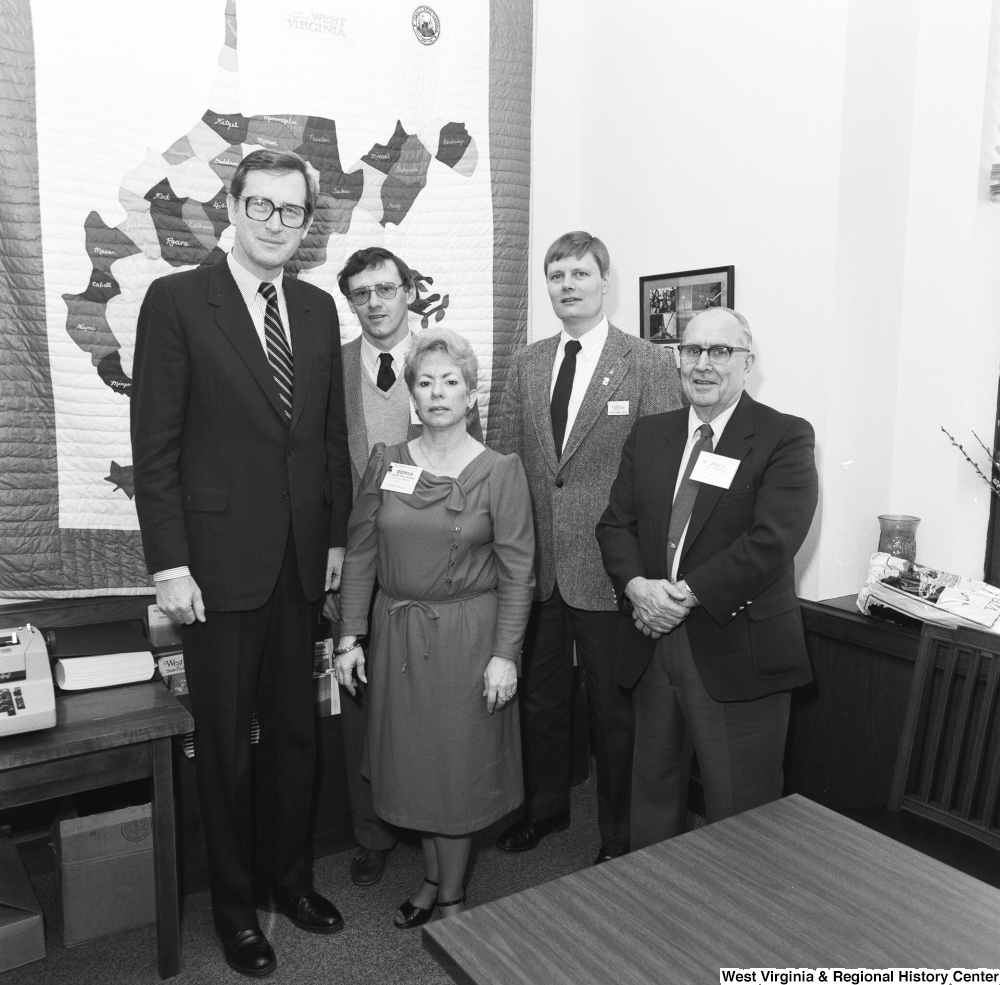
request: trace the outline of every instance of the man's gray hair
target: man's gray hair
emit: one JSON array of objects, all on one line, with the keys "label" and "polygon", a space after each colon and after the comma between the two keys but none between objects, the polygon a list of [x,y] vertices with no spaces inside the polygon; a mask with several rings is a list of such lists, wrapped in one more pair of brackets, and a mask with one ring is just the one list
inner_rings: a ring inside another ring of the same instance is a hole
[{"label": "man's gray hair", "polygon": [[[710,307],[702,310],[689,321],[688,325],[698,317],[717,311],[724,312],[732,317],[740,327],[743,337],[741,341],[748,349],[752,347],[753,340],[751,331],[748,320],[740,313],[734,309],[727,308],[721,307]],[[686,325],[683,334],[686,333],[687,326]]]},{"label": "man's gray hair", "polygon": [[752,333],[747,319],[740,313],[734,309],[729,309],[730,312],[741,327],[743,334],[743,342],[747,348],[751,348],[753,343]]}]

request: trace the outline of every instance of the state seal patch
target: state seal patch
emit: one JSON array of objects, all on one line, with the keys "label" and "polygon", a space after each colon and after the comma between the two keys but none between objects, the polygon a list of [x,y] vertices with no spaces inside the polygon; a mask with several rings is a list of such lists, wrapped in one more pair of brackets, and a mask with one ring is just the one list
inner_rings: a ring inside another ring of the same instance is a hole
[{"label": "state seal patch", "polygon": [[421,44],[430,45],[436,42],[440,36],[441,30],[439,17],[433,9],[427,6],[421,6],[416,8],[412,16],[411,23],[416,37]]}]

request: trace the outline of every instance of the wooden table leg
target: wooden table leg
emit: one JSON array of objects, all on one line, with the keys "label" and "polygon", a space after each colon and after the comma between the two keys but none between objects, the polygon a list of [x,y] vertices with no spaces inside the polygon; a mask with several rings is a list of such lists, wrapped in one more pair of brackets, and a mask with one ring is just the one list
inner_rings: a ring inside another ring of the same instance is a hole
[{"label": "wooden table leg", "polygon": [[152,787],[152,809],[157,927],[157,968],[161,980],[178,974],[180,962],[180,935],[175,824],[171,754],[171,739],[165,738],[152,741],[153,782]]}]

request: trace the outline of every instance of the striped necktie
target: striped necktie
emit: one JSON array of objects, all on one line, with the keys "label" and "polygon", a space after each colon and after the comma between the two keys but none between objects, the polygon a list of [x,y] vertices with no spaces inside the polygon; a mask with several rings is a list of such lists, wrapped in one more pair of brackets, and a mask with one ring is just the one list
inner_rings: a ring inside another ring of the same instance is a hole
[{"label": "striped necktie", "polygon": [[293,368],[292,353],[282,325],[277,300],[277,292],[272,282],[262,282],[258,290],[266,300],[265,325],[265,338],[267,355],[284,408],[286,418],[290,420],[292,407]]},{"label": "striped necktie", "polygon": [[668,579],[672,579],[672,573],[676,551],[692,514],[696,497],[701,484],[690,477],[701,451],[712,452],[713,430],[709,424],[703,424],[697,429],[700,436],[693,445],[683,477],[673,502],[668,533],[667,565],[666,570]]}]

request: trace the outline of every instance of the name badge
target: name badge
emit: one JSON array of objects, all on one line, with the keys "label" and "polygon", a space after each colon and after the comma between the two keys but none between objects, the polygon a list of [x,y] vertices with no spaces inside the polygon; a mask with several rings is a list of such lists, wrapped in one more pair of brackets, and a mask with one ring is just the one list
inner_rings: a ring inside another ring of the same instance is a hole
[{"label": "name badge", "polygon": [[410,424],[421,426],[422,422],[418,415],[412,398],[410,398]]},{"label": "name badge", "polygon": [[408,466],[398,463],[392,463],[384,478],[380,488],[383,490],[406,494],[412,494],[423,470],[416,466]]},{"label": "name badge", "polygon": [[725,489],[729,489],[735,474],[740,464],[740,460],[702,451],[691,473],[692,480],[709,484]]},{"label": "name badge", "polygon": [[622,401],[609,401],[607,405],[607,412],[609,416],[627,416],[629,413],[629,401],[626,400]]}]

